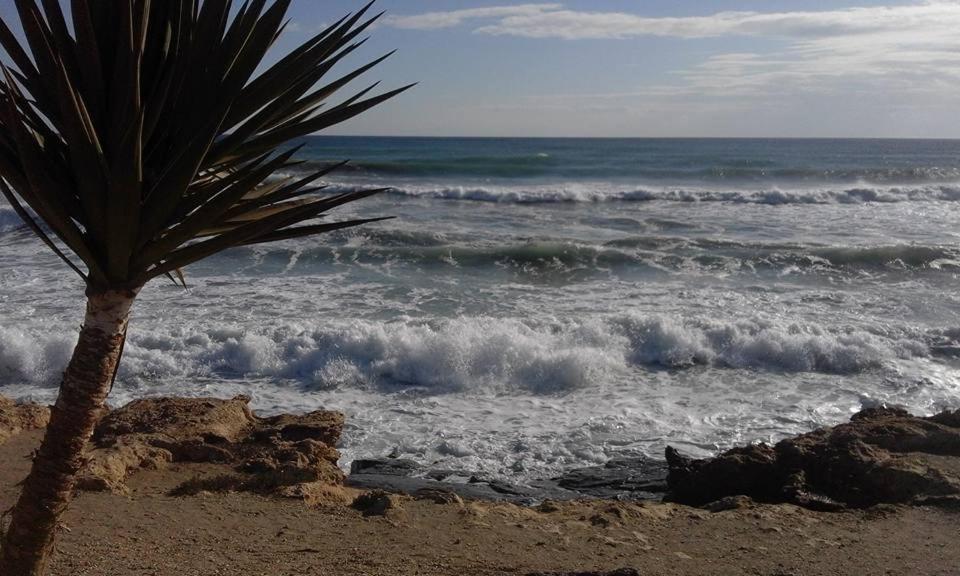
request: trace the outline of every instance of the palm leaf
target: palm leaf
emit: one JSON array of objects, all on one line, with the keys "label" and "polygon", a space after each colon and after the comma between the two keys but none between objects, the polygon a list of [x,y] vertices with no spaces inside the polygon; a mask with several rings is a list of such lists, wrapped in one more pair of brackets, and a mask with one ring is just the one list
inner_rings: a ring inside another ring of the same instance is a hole
[{"label": "palm leaf", "polygon": [[67,15],[60,0],[14,0],[23,40],[17,38],[10,23],[0,20],[0,48],[6,55],[0,87],[0,191],[36,236],[95,290],[136,286],[163,274],[184,285],[182,267],[233,246],[309,236],[382,219],[366,218],[337,222],[309,223],[340,205],[367,197],[375,190],[320,197],[317,183],[332,167],[294,178],[277,178],[276,173],[296,167],[295,149],[277,152],[285,143],[345,121],[400,94],[410,86],[370,96],[372,86],[334,102],[330,100],[390,55],[380,56],[328,80],[333,71],[363,45],[362,35],[382,14],[368,16],[372,2],[332,24],[271,65],[261,66],[285,26],[290,0],[248,0],[236,6],[233,0],[128,0],[120,2],[70,0]]}]

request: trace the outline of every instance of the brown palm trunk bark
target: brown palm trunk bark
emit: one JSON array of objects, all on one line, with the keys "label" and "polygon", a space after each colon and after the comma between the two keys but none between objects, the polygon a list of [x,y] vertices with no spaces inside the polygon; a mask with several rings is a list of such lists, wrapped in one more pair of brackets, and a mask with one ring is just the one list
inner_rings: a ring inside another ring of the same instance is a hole
[{"label": "brown palm trunk bark", "polygon": [[0,548],[0,576],[43,576],[51,552],[59,520],[70,501],[77,473],[85,463],[84,450],[100,417],[120,359],[130,311],[136,291],[111,291],[89,295],[85,319],[72,357],[65,372],[42,444],[34,459],[31,472],[23,483],[21,495],[10,516],[10,523]]}]

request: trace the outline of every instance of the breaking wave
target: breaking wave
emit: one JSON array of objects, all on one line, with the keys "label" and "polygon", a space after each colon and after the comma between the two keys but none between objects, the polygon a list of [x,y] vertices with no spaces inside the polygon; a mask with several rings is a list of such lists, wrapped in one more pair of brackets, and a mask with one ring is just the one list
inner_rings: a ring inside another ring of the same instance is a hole
[{"label": "breaking wave", "polygon": [[[536,145],[511,152],[493,149],[469,155],[449,155],[435,149],[414,154],[363,159],[338,167],[337,173],[365,177],[400,178],[469,178],[474,177],[520,179],[553,175],[568,180],[587,180],[599,177],[659,182],[694,181],[722,184],[773,182],[796,183],[860,183],[903,185],[949,183],[960,180],[960,168],[953,166],[906,165],[902,166],[839,166],[791,164],[755,156],[750,158],[692,157],[679,158],[672,156],[657,158],[620,149],[613,152],[620,160],[611,162],[608,155],[584,156],[582,148],[572,155],[569,150],[556,154],[536,151]],[[311,160],[300,166],[303,171],[317,170],[334,166],[334,162]]]},{"label": "breaking wave", "polygon": [[0,234],[5,233],[25,226],[23,222],[13,209],[5,205],[0,205]]},{"label": "breaking wave", "polygon": [[[383,322],[363,320],[319,325],[289,324],[261,331],[233,327],[163,330],[131,329],[118,386],[168,379],[214,378],[222,380],[275,379],[293,381],[308,388],[362,387],[391,390],[420,389],[429,393],[522,391],[537,394],[561,393],[595,385],[636,368],[686,369],[697,366],[797,373],[851,374],[886,368],[898,360],[930,356],[933,341],[939,346],[957,334],[946,330],[931,334],[880,334],[853,327],[832,327],[759,319],[734,321],[627,314],[577,322],[538,322],[473,316],[434,322],[406,321]],[[2,327],[0,331],[0,384],[54,385],[67,360],[75,337]]]},{"label": "breaking wave", "polygon": [[[750,272],[763,270],[817,273],[891,271],[960,271],[960,247],[904,244],[883,246],[837,247],[783,243],[741,242],[722,239],[655,235],[630,236],[597,244],[557,239],[513,239],[503,242],[475,242],[466,237],[408,230],[371,229],[335,235],[327,245],[300,249],[296,254],[296,265],[301,269],[338,263],[381,264],[403,264],[434,267],[488,268],[492,267],[530,272],[604,271],[623,268],[680,271],[700,271]],[[261,262],[289,261],[290,248],[266,249],[259,256]]]},{"label": "breaking wave", "polygon": [[[624,187],[606,183],[585,184],[484,186],[409,185],[390,188],[389,193],[398,196],[418,198],[518,204],[583,203],[608,202],[721,202],[770,205],[895,203],[908,202],[960,202],[960,185],[953,185],[826,187],[798,189],[742,189],[720,190],[705,188]],[[375,188],[383,186],[338,183],[327,186],[328,192],[341,192],[363,188]]]}]

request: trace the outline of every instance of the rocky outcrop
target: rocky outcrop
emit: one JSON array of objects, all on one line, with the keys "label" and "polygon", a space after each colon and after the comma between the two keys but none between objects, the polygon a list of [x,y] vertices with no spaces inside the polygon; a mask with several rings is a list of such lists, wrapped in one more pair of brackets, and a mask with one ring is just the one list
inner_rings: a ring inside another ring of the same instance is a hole
[{"label": "rocky outcrop", "polygon": [[232,472],[205,479],[192,480],[176,489],[174,493],[187,494],[207,490],[246,490],[300,497],[318,491],[317,485],[342,485],[343,476],[337,465],[339,454],[334,447],[339,439],[344,423],[344,415],[334,412],[318,411],[299,416],[283,415],[267,418],[256,417],[248,407],[249,397],[240,396],[229,400],[177,398],[157,398],[138,400],[107,414],[96,428],[86,467],[77,483],[80,489],[126,492],[126,479],[138,470],[161,468],[172,462],[214,463],[229,466]]},{"label": "rocky outcrop", "polygon": [[49,421],[50,411],[48,407],[31,404],[19,404],[0,395],[0,443],[4,442],[11,437],[22,432],[32,430],[44,428]]},{"label": "rocky outcrop", "polygon": [[960,411],[946,412],[929,418],[915,417],[900,409],[875,408],[858,412],[849,423],[784,440],[773,446],[760,444],[732,449],[714,458],[697,461],[684,457],[670,447],[666,454],[669,468],[667,501],[701,506],[731,496],[744,495],[763,502],[787,502],[814,509],[835,510],[850,507],[862,508],[882,503],[910,503],[955,504],[960,495]]}]

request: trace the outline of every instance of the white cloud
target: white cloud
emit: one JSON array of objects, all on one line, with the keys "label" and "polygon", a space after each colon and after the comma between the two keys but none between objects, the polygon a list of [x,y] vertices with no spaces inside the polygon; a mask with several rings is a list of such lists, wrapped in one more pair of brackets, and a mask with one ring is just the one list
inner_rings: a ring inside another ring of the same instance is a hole
[{"label": "white cloud", "polygon": [[860,7],[815,11],[768,12],[744,11],[685,17],[648,17],[620,12],[595,12],[570,10],[559,4],[531,4],[491,7],[399,17],[389,23],[395,26],[420,29],[471,25],[477,34],[572,40],[597,39],[618,40],[648,36],[683,38],[756,37],[779,39],[783,47],[768,53],[716,54],[694,67],[676,72],[681,85],[653,88],[665,91],[706,91],[737,96],[805,91],[842,91],[857,83],[869,87],[914,92],[960,88],[960,0],[931,0],[909,5]]},{"label": "white cloud", "polygon": [[478,35],[507,36],[538,39],[623,41],[642,37],[668,37],[684,43],[694,39],[757,38],[763,50],[738,42],[739,52],[718,51],[716,42],[697,43],[696,51],[715,49],[701,61],[631,90],[612,93],[530,95],[507,103],[517,109],[507,116],[517,121],[553,112],[559,115],[591,114],[591,123],[601,114],[608,114],[610,134],[621,124],[647,126],[656,134],[661,118],[670,125],[662,133],[683,133],[686,122],[691,133],[727,118],[732,124],[716,126],[716,133],[745,133],[745,125],[769,126],[772,134],[780,126],[806,126],[813,110],[825,119],[808,127],[810,132],[826,133],[850,131],[852,126],[876,125],[877,134],[913,134],[922,125],[929,133],[945,133],[945,125],[960,127],[960,122],[947,121],[960,101],[960,0],[917,0],[911,4],[781,12],[737,11],[686,17],[649,17],[627,13],[572,10],[559,3],[500,6],[396,17],[388,25],[412,29],[464,28]]},{"label": "white cloud", "polygon": [[773,36],[802,38],[874,33],[883,31],[908,29],[922,32],[928,26],[944,29],[960,25],[960,2],[953,0],[935,0],[916,5],[859,7],[835,10],[765,13],[753,11],[726,11],[704,16],[680,17],[647,17],[621,12],[593,12],[568,10],[561,4],[524,4],[512,6],[496,6],[393,17],[386,22],[392,26],[411,29],[432,29],[452,27],[475,21],[494,21],[473,30],[480,34],[507,35],[535,38],[589,39],[619,39],[644,36],[666,36],[684,38],[703,38],[735,35],[748,36]]},{"label": "white cloud", "polygon": [[389,16],[384,23],[389,26],[405,29],[428,30],[454,27],[460,25],[469,20],[505,18],[533,16],[564,8],[562,4],[524,4],[512,6],[502,6],[432,12],[408,16]]}]

